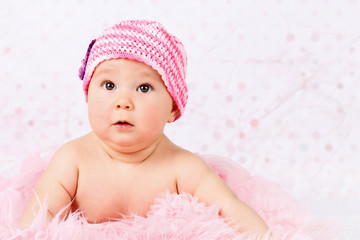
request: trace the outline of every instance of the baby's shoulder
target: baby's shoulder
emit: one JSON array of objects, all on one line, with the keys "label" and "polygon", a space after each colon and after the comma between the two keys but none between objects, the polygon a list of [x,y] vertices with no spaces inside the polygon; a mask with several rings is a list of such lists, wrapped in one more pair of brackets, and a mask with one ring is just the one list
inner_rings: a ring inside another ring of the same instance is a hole
[{"label": "baby's shoulder", "polygon": [[86,151],[89,147],[88,148],[89,142],[88,137],[86,134],[85,136],[71,140],[62,145],[57,151],[54,156],[55,159],[65,159],[63,160],[70,159],[79,159]]},{"label": "baby's shoulder", "polygon": [[198,155],[186,150],[182,149],[175,154],[174,155],[174,161],[177,169],[187,171],[190,169],[197,171],[202,170],[208,170],[208,166],[204,160],[200,157]]},{"label": "baby's shoulder", "polygon": [[204,179],[208,178],[209,176],[213,176],[214,173],[204,160],[196,154],[190,152],[184,151],[175,158],[176,166],[175,170],[177,187],[179,192],[187,192],[193,194],[195,193],[200,185]]}]

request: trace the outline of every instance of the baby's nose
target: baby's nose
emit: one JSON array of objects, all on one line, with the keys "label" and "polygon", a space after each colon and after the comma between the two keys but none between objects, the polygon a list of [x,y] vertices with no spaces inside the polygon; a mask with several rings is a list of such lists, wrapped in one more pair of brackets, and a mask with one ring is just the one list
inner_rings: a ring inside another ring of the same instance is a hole
[{"label": "baby's nose", "polygon": [[118,101],[117,102],[115,106],[116,110],[132,110],[134,107],[132,103],[129,99],[122,99]]}]

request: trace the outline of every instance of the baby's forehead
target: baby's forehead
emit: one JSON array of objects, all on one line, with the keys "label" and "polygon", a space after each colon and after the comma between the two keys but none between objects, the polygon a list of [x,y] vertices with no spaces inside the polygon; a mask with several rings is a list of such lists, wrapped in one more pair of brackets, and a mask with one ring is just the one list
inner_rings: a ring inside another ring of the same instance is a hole
[{"label": "baby's forehead", "polygon": [[133,74],[135,75],[152,77],[161,79],[161,75],[159,74],[157,70],[154,69],[150,66],[140,61],[123,58],[119,58],[115,59],[112,59],[106,60],[100,63],[96,68],[94,72],[94,77],[95,75],[106,74],[110,74],[120,72],[124,73],[124,72]]}]

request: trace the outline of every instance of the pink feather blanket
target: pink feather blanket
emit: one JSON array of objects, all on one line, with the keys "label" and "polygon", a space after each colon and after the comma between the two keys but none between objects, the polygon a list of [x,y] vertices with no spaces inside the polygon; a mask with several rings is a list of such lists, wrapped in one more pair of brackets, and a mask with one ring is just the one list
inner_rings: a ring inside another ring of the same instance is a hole
[{"label": "pink feather blanket", "polygon": [[[97,224],[90,224],[77,213],[73,213],[64,221],[56,217],[48,227],[45,220],[46,204],[44,204],[30,228],[22,231],[17,226],[17,221],[33,191],[35,184],[47,165],[47,158],[41,158],[38,154],[34,154],[23,161],[22,167],[19,175],[10,179],[0,178],[0,239],[37,239],[41,240],[52,239],[181,239],[257,239],[253,236],[247,236],[238,233],[228,225],[224,219],[218,215],[218,209],[214,206],[206,206],[191,195],[186,193],[178,194],[163,193],[155,200],[146,218],[138,216],[133,216],[112,222]],[[330,231],[321,224],[312,220],[310,215],[303,211],[294,200],[283,190],[279,186],[260,177],[251,176],[244,168],[233,162],[222,158],[211,156],[202,156],[205,161],[222,177],[239,198],[249,205],[263,217],[274,235],[272,239],[299,239],[303,240],[312,239],[332,239]]]}]

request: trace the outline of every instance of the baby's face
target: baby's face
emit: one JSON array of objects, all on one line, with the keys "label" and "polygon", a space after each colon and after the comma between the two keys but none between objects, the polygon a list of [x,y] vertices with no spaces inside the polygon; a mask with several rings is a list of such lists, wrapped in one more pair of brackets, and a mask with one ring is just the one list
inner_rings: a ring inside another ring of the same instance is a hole
[{"label": "baby's face", "polygon": [[168,122],[172,122],[175,118],[178,109],[173,109],[173,102],[158,72],[149,66],[141,62],[125,59],[115,59],[105,61],[98,65],[94,72],[89,86],[88,95],[88,113],[90,125],[97,136],[106,144],[116,148],[128,151],[135,151],[148,145],[152,144],[162,136],[164,126]]}]

